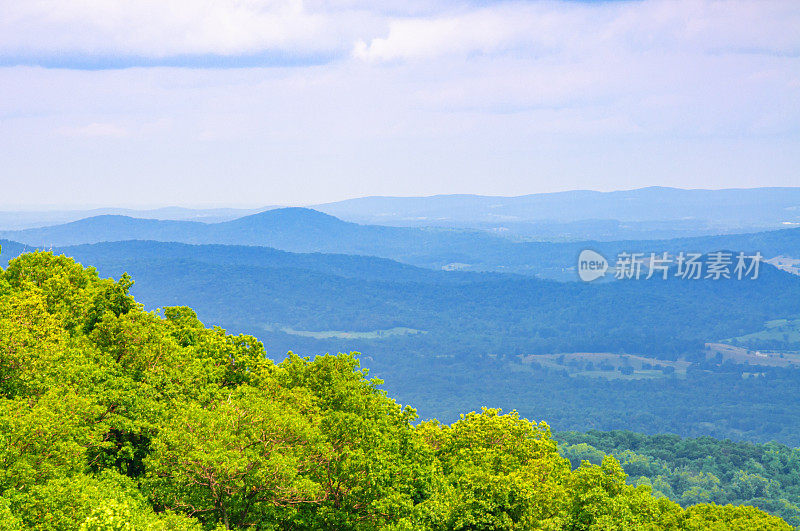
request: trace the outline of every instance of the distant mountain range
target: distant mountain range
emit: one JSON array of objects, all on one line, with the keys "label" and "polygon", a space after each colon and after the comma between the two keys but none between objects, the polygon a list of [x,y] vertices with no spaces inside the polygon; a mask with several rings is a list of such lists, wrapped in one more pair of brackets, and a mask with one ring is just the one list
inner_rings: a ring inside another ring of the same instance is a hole
[{"label": "distant mountain range", "polygon": [[240,208],[219,208],[199,209],[180,207],[165,207],[153,209],[142,209],[116,208],[110,207],[79,210],[32,210],[0,211],[0,230],[18,230],[56,225],[91,217],[106,215],[117,215],[148,219],[171,220],[187,220],[211,223],[226,221],[278,207],[273,205],[264,207],[248,209]]},{"label": "distant mountain range", "polygon": [[417,228],[391,227],[350,223],[314,210],[302,208],[283,208],[268,211],[225,222],[209,224],[189,221],[171,221],[133,218],[124,216],[97,216],[65,224],[42,228],[0,232],[0,237],[38,247],[61,246],[136,239],[201,244],[256,245],[297,252],[318,252],[368,255],[394,259],[408,263],[439,267],[449,260],[466,259],[480,252],[512,246],[511,242],[477,231],[430,230]]},{"label": "distant mountain range", "polygon": [[468,226],[550,222],[567,224],[585,220],[615,220],[623,223],[662,222],[679,222],[685,229],[728,230],[750,227],[774,227],[784,223],[800,223],[800,188],[756,188],[752,189],[694,190],[660,187],[649,187],[626,191],[603,192],[583,190],[527,195],[512,197],[465,195],[441,195],[426,197],[367,197],[314,206],[313,208],[347,220],[356,222],[415,226],[423,225]]},{"label": "distant mountain range", "polygon": [[[378,225],[480,229],[511,238],[542,241],[648,239],[759,231],[800,225],[800,188],[771,188],[704,190],[689,190],[659,187],[649,187],[634,190],[609,192],[581,191],[535,194],[512,197],[467,195],[441,195],[426,197],[366,197],[309,206],[315,210],[329,214],[346,221]],[[145,210],[110,208],[87,210],[20,211],[0,212],[0,230],[17,230],[55,225],[102,215],[118,215],[146,219],[219,223],[277,208],[273,205],[259,208],[245,209],[230,208],[196,209],[173,207]]]},{"label": "distant mountain range", "polygon": [[496,236],[483,231],[470,230],[364,225],[344,221],[330,215],[304,208],[280,208],[220,223],[142,219],[120,216],[98,216],[51,227],[0,232],[0,237],[39,248],[60,247],[110,241],[143,240],[186,243],[261,246],[302,253],[331,253],[380,257],[431,269],[453,269],[525,274],[561,280],[576,280],[574,268],[580,250],[591,248],[603,254],[612,262],[619,252],[709,252],[723,249],[753,253],[760,252],[767,258],[783,255],[797,258],[800,253],[800,228],[753,233],[657,240],[550,242],[522,242]]}]

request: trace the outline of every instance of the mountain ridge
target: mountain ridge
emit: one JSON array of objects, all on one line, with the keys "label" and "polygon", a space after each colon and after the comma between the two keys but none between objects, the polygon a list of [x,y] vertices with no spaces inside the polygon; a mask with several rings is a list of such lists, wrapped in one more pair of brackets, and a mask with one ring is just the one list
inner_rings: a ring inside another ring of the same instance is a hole
[{"label": "mountain ridge", "polygon": [[[407,226],[437,226],[482,229],[504,227],[511,232],[535,238],[542,224],[585,222],[592,219],[618,222],[624,225],[636,223],[643,235],[654,228],[663,229],[665,223],[676,226],[671,234],[704,235],[719,232],[749,232],[779,227],[782,222],[800,222],[800,187],[771,187],[710,189],[649,186],[625,190],[603,191],[586,189],[504,196],[473,194],[437,194],[425,196],[403,196],[375,195],[309,205],[305,207],[330,214],[350,222]],[[142,210],[127,208],[99,208],[83,210],[0,211],[0,229],[17,230],[55,225],[103,214],[116,214],[139,218],[218,223],[285,207],[267,205],[256,208],[189,208],[173,206]],[[614,234],[627,238],[631,231],[621,229],[609,235],[615,240]],[[536,224],[532,226],[515,227],[512,223]],[[595,231],[584,231],[581,239],[585,239]],[[550,232],[557,233],[558,227],[550,227]]]},{"label": "mountain ridge", "polygon": [[782,229],[745,234],[730,234],[663,239],[606,241],[586,240],[571,242],[519,242],[482,231],[416,227],[399,227],[360,224],[341,220],[331,215],[304,208],[293,207],[264,212],[229,221],[211,224],[188,221],[164,221],[117,216],[96,217],[47,228],[0,232],[2,238],[41,248],[60,247],[109,241],[147,240],[193,244],[210,244],[270,247],[291,252],[375,256],[431,269],[458,268],[470,271],[487,271],[517,273],[566,280],[576,280],[574,267],[581,250],[591,247],[610,260],[621,252],[706,252],[728,249],[752,253],[760,251],[766,259],[781,255],[797,258],[800,242],[800,228]]}]

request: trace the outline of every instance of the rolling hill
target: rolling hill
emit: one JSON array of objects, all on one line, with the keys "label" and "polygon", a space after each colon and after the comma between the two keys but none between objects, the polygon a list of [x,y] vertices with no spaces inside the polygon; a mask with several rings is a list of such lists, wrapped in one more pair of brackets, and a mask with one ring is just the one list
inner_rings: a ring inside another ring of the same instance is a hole
[{"label": "rolling hill", "polygon": [[[623,281],[599,284],[563,283],[515,275],[438,271],[419,268],[382,258],[314,253],[291,253],[260,247],[186,244],[127,240],[52,249],[87,265],[95,265],[104,276],[118,277],[126,271],[138,280],[133,292],[150,308],[167,305],[191,305],[207,320],[244,333],[270,332],[284,328],[295,330],[368,332],[403,327],[426,332],[425,340],[434,351],[449,355],[465,356],[479,351],[513,358],[521,355],[558,352],[634,352],[667,359],[701,348],[705,342],[760,331],[766,321],[800,313],[800,278],[764,264],[758,280],[659,280]],[[2,259],[7,260],[24,250],[26,246],[2,241]]]},{"label": "rolling hill", "polygon": [[0,211],[0,230],[21,230],[29,228],[35,228],[67,223],[90,217],[112,215],[161,220],[178,220],[199,221],[207,223],[226,221],[278,207],[272,205],[259,208],[203,208],[165,207],[149,209],[118,208],[110,207],[77,210],[24,210]]},{"label": "rolling hill", "polygon": [[753,233],[656,240],[553,242],[517,242],[481,231],[364,225],[347,222],[323,213],[303,208],[282,208],[268,211],[225,222],[209,224],[189,221],[169,221],[113,216],[98,216],[52,227],[0,232],[0,237],[44,248],[111,241],[148,240],[203,244],[266,246],[288,251],[306,253],[313,252],[376,256],[430,269],[455,268],[473,271],[489,271],[525,274],[560,280],[576,280],[574,267],[581,249],[591,248],[604,254],[611,263],[619,252],[709,252],[725,249],[750,253],[759,252],[766,258],[782,255],[797,257],[800,247],[800,228]]}]

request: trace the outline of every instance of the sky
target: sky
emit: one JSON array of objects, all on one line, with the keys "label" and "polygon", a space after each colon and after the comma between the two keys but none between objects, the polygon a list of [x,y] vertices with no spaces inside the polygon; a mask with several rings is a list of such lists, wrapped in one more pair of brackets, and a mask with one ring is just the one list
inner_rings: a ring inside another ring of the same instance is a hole
[{"label": "sky", "polygon": [[800,186],[800,3],[795,0],[512,1],[138,0],[0,0],[0,207],[4,209],[107,206],[250,206],[318,203],[368,195],[428,195],[444,193],[515,195],[576,189],[613,190],[655,185],[694,188]]}]

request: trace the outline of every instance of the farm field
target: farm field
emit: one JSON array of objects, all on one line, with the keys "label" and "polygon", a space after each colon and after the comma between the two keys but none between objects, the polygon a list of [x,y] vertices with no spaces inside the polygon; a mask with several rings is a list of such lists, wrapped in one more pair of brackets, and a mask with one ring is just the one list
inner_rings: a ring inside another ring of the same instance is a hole
[{"label": "farm field", "polygon": [[682,360],[671,361],[655,359],[637,355],[610,353],[597,353],[586,352],[582,353],[565,353],[523,356],[521,360],[523,364],[530,365],[536,364],[542,367],[550,369],[566,369],[570,376],[617,379],[639,379],[660,378],[672,374],[680,378],[685,378],[687,369],[692,363],[688,361]]},{"label": "farm field", "polygon": [[785,367],[800,366],[800,353],[796,352],[775,352],[764,350],[752,350],[745,348],[724,343],[706,343],[706,359],[718,358],[721,363],[728,361],[739,364],[746,364],[777,367]]},{"label": "farm field", "polygon": [[428,333],[426,331],[405,327],[395,327],[390,329],[366,331],[361,332],[355,331],[338,331],[332,330],[318,331],[296,330],[290,327],[280,327],[279,330],[284,333],[297,336],[318,339],[379,339],[397,336],[420,334]]}]

